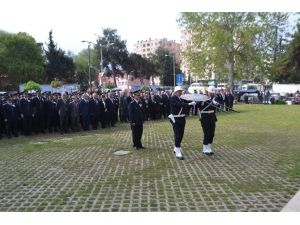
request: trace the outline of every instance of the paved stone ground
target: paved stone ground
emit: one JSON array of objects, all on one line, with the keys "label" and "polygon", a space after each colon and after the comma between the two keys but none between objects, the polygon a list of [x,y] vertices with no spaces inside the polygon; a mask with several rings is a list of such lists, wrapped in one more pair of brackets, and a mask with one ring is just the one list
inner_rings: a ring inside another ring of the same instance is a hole
[{"label": "paved stone ground", "polygon": [[[65,135],[66,136],[52,135],[35,137],[30,140],[24,137],[19,138],[32,145],[32,149],[24,147],[22,143],[15,143],[12,139],[8,147],[0,147],[0,211],[153,211],[280,211],[299,189],[300,177],[285,178],[277,167],[276,160],[278,152],[272,150],[274,144],[268,143],[264,146],[252,144],[252,146],[234,145],[222,146],[217,142],[214,147],[216,155],[212,157],[202,155],[200,149],[202,136],[198,121],[194,119],[188,120],[187,129],[192,130],[186,132],[183,144],[184,153],[186,157],[185,161],[176,160],[172,152],[172,137],[171,126],[165,122],[147,122],[144,127],[143,142],[147,149],[139,151],[130,149],[131,135],[128,125],[120,125],[110,130],[102,130],[85,133]],[[112,154],[118,150],[131,150],[128,155],[118,155]],[[198,137],[197,141],[192,134],[193,129]],[[39,144],[39,140],[46,141]]]}]

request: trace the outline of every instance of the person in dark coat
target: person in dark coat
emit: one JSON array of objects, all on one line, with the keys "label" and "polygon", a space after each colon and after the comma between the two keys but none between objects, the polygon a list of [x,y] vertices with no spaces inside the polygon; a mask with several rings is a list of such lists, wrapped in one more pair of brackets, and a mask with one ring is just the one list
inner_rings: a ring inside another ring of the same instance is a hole
[{"label": "person in dark coat", "polygon": [[155,119],[161,119],[162,116],[163,106],[162,98],[161,93],[159,90],[154,96],[155,106]]},{"label": "person in dark coat", "polygon": [[19,114],[17,107],[12,101],[12,97],[10,96],[8,96],[3,106],[3,115],[4,121],[6,125],[6,134],[8,138],[12,138],[10,137],[13,135],[16,137],[18,137],[17,128],[17,122]]},{"label": "person in dark coat", "polygon": [[69,110],[68,103],[68,97],[66,93],[64,91],[61,95],[61,99],[59,99],[57,103],[57,107],[59,118],[60,130],[61,134],[66,133],[68,133],[68,120],[69,122],[68,115],[69,115],[68,108]]},{"label": "person in dark coat", "polygon": [[225,96],[225,105],[226,111],[229,111],[233,109],[234,97],[232,93],[231,93],[229,89],[227,89]]},{"label": "person in dark coat", "polygon": [[79,104],[80,118],[81,116],[82,126],[83,130],[89,130],[90,113],[89,101],[89,97],[87,93],[84,93],[82,96],[82,98]]},{"label": "person in dark coat", "polygon": [[105,102],[106,97],[105,94],[102,94],[102,95],[99,102],[99,120],[101,124],[101,128],[106,128],[107,124],[107,114],[106,116],[107,112],[107,108]]},{"label": "person in dark coat", "polygon": [[144,100],[143,103],[143,108],[144,120],[147,121],[150,117],[150,98],[148,93],[145,93],[143,100]]},{"label": "person in dark coat", "polygon": [[126,90],[120,97],[119,114],[120,118],[120,122],[127,122],[128,120],[128,104],[129,106],[127,92]]},{"label": "person in dark coat", "polygon": [[0,140],[2,137],[3,132],[4,134],[4,126],[3,111],[3,99],[1,98],[3,98],[0,94]]},{"label": "person in dark coat", "polygon": [[201,102],[199,111],[200,121],[203,132],[203,152],[205,155],[209,155],[209,156],[214,154],[212,149],[212,145],[215,133],[216,124],[217,120],[216,113],[216,109],[219,105],[219,102],[216,101],[214,97],[214,88],[210,87],[207,92],[208,92],[208,96],[210,97],[207,101]]},{"label": "person in dark coat", "polygon": [[92,97],[89,102],[89,110],[90,120],[93,130],[96,130],[98,128],[99,112],[99,103],[98,94],[93,92]]},{"label": "person in dark coat", "polygon": [[108,124],[109,127],[114,127],[115,125],[115,121],[116,123],[115,118],[115,106],[113,102],[113,98],[112,93],[109,93],[108,96],[108,98],[106,98],[105,103],[107,108],[107,112],[109,117]]},{"label": "person in dark coat", "polygon": [[47,128],[49,133],[52,133],[53,131],[57,131],[57,104],[53,97],[54,96],[50,94],[52,93],[48,93],[47,97],[45,101],[45,111],[46,123],[46,128]]},{"label": "person in dark coat", "polygon": [[[217,111],[221,111],[223,110],[224,100],[221,90],[217,90],[216,97],[215,95],[215,100],[219,105],[220,106],[217,110]],[[212,87],[211,88],[212,90]]]},{"label": "person in dark coat", "polygon": [[69,103],[70,121],[70,125],[72,130],[76,132],[78,132],[80,129],[80,116],[79,107],[79,103],[77,95],[74,95],[70,98],[73,100]]},{"label": "person in dark coat", "polygon": [[149,108],[150,116],[151,120],[155,120],[156,118],[156,102],[154,98],[154,94],[155,93],[151,92],[149,98]]},{"label": "person in dark coat", "polygon": [[115,124],[118,120],[119,114],[118,115],[120,102],[119,94],[118,93],[114,93],[116,94],[113,94],[113,103],[115,108],[114,113],[115,119],[114,117]]},{"label": "person in dark coat", "polygon": [[168,97],[165,92],[162,92],[161,98],[162,104],[161,106],[162,110],[162,114],[165,120],[169,114],[166,113],[168,113],[167,108],[168,106],[167,105],[169,100]]},{"label": "person in dark coat", "polygon": [[20,101],[20,115],[22,119],[23,123],[23,131],[25,136],[31,135],[32,131],[32,122],[34,115],[31,99],[29,97],[27,92],[24,92],[24,96]]},{"label": "person in dark coat", "polygon": [[33,109],[34,113],[33,124],[33,129],[36,134],[42,132],[40,133],[45,133],[45,100],[42,96],[40,91],[38,91],[37,90],[36,95],[32,100]]},{"label": "person in dark coat", "polygon": [[128,108],[129,118],[131,125],[132,134],[133,146],[136,150],[142,149],[144,148],[141,142],[142,135],[143,131],[143,127],[144,119],[142,109],[142,104],[140,100],[141,93],[139,88],[136,88],[133,92],[134,96],[134,100],[129,104]]},{"label": "person in dark coat", "polygon": [[167,117],[169,118],[173,128],[175,146],[173,152],[174,152],[177,159],[184,159],[184,157],[182,153],[181,144],[184,135],[184,131],[186,122],[185,115],[186,110],[188,107],[196,104],[195,102],[185,103],[179,98],[184,90],[181,86],[176,86],[174,90],[173,96],[170,99],[170,110],[171,114]]}]

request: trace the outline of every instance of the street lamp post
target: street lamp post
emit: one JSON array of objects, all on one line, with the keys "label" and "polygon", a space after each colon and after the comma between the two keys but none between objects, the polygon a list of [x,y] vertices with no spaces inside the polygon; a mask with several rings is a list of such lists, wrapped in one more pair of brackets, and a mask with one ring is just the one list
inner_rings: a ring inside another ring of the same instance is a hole
[{"label": "street lamp post", "polygon": [[[175,55],[172,55],[173,66],[173,70],[174,82],[174,89],[176,85],[176,81],[175,68]],[[165,57],[171,57],[171,56],[166,54]]]},{"label": "street lamp post", "polygon": [[80,42],[87,43],[88,43],[88,66],[89,82],[89,88],[91,92],[91,61],[90,56],[91,58],[90,49],[90,45],[92,44],[94,44],[90,41],[89,41],[84,40]]}]

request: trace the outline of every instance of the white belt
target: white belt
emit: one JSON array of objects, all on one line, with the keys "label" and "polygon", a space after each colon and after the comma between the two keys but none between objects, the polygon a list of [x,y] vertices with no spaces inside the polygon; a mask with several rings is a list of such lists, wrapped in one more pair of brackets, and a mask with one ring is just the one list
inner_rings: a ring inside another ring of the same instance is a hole
[{"label": "white belt", "polygon": [[179,117],[185,117],[185,114],[180,114],[182,115],[174,115],[174,118]]},{"label": "white belt", "polygon": [[201,111],[201,115],[203,113],[209,113],[207,114],[211,113],[214,113],[214,110],[210,110],[208,111]]}]

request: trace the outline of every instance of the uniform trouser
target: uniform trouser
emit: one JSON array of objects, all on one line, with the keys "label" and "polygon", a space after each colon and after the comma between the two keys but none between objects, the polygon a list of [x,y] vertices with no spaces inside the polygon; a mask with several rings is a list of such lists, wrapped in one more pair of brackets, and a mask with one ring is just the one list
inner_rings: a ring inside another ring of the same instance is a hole
[{"label": "uniform trouser", "polygon": [[212,143],[213,141],[214,136],[215,132],[216,123],[215,116],[214,114],[210,114],[204,115],[202,113],[201,120],[201,125],[203,130],[204,136],[203,141],[203,145],[207,145]]},{"label": "uniform trouser", "polygon": [[72,116],[71,114],[71,129],[74,131],[79,131],[80,129],[80,122],[79,115],[74,115]]},{"label": "uniform trouser", "polygon": [[98,127],[98,118],[95,114],[91,114],[90,117],[90,119],[92,126],[93,129],[97,129]]},{"label": "uniform trouser", "polygon": [[36,114],[34,118],[33,119],[33,128],[35,133],[41,132],[45,132],[45,119],[43,114]]},{"label": "uniform trouser", "polygon": [[66,115],[61,115],[59,116],[60,122],[60,126],[61,132],[63,132],[67,133],[68,131],[68,116]]},{"label": "uniform trouser", "polygon": [[134,124],[136,125],[131,125],[132,135],[133,143],[133,147],[142,147],[141,139],[142,137],[143,129],[143,125],[138,125]]},{"label": "uniform trouser", "polygon": [[50,116],[47,116],[47,124],[46,126],[49,132],[54,132],[52,131],[57,129],[56,117],[52,115],[48,115]]},{"label": "uniform trouser", "polygon": [[25,115],[23,119],[23,127],[24,135],[31,135],[32,129],[32,115]]},{"label": "uniform trouser", "polygon": [[89,115],[82,115],[82,126],[83,130],[89,130]]},{"label": "uniform trouser", "polygon": [[175,147],[176,147],[180,148],[182,139],[183,139],[184,133],[185,124],[186,122],[185,117],[180,117],[175,119],[175,123],[173,123],[170,119],[171,125],[172,123],[174,133]]},{"label": "uniform trouser", "polygon": [[12,119],[14,120],[8,120],[7,122],[7,126],[6,135],[9,137],[11,137],[12,133],[15,136],[19,135],[17,133],[17,119]]}]

